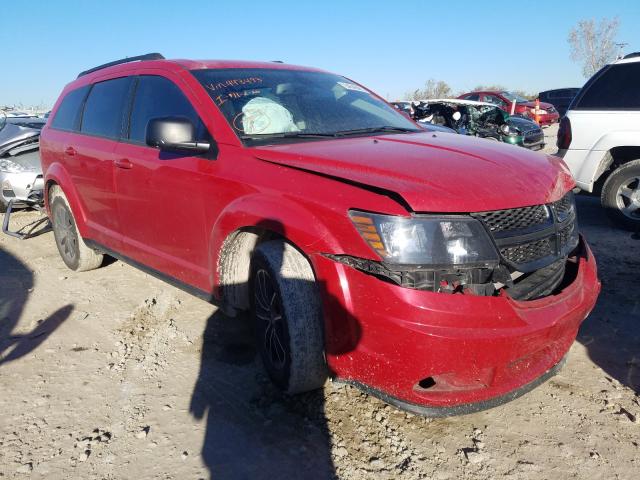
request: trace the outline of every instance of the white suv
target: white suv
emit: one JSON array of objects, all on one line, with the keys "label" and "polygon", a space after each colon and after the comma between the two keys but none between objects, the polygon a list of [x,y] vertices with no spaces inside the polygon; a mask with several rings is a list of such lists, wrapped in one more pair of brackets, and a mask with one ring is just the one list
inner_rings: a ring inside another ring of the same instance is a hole
[{"label": "white suv", "polygon": [[557,143],[559,150],[558,155],[562,156],[569,167],[579,188],[592,192],[596,183],[601,177],[604,181],[601,194],[601,201],[611,218],[621,225],[633,230],[640,230],[640,53],[633,53],[603,68],[590,79],[575,97],[565,116],[561,119]]}]

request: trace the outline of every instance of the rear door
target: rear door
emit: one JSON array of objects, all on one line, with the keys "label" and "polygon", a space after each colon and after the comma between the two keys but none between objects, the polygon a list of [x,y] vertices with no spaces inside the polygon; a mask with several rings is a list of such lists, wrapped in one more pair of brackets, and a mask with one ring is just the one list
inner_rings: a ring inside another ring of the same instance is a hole
[{"label": "rear door", "polygon": [[203,155],[197,156],[167,153],[145,144],[146,127],[150,119],[169,116],[179,116],[189,119],[198,129],[200,141],[211,141],[208,133],[191,102],[176,84],[181,80],[158,75],[141,75],[137,77],[131,108],[127,140],[116,149],[115,181],[118,201],[118,216],[123,235],[122,253],[138,262],[191,285],[205,288],[208,284],[208,234],[205,227],[202,186],[216,167],[216,162]]},{"label": "rear door", "polygon": [[119,248],[119,231],[114,185],[113,166],[115,149],[118,141],[121,137],[124,123],[124,114],[130,93],[131,77],[122,77],[93,84],[84,105],[80,125],[80,134],[73,135],[64,146],[65,163],[72,178],[85,212],[89,238],[113,249]]}]

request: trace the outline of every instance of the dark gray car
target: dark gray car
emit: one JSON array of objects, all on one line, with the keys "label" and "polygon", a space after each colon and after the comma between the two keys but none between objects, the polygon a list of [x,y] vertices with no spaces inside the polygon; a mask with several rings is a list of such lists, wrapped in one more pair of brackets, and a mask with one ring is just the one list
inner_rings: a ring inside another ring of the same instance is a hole
[{"label": "dark gray car", "polygon": [[[12,198],[17,206],[26,205],[29,197],[35,192],[41,191],[43,187],[43,179],[39,153],[39,141],[40,131],[37,127],[45,124],[37,119],[13,118],[9,119],[0,112],[0,212],[6,211],[8,203]],[[24,126],[25,121],[29,122],[31,126]]]}]

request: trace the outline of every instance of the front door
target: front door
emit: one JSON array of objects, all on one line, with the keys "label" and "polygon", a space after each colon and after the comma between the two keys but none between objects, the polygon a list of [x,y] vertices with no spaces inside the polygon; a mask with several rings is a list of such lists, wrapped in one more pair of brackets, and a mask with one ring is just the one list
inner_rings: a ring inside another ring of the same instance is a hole
[{"label": "front door", "polygon": [[165,77],[153,75],[142,75],[137,78],[128,131],[128,138],[117,147],[115,154],[115,179],[118,207],[118,215],[123,244],[121,253],[134,260],[181,281],[205,290],[208,283],[208,244],[209,232],[206,233],[202,182],[209,181],[216,162],[203,156],[192,156],[166,153],[145,144],[146,127],[150,119],[168,116],[179,116],[187,118],[197,126],[201,141],[209,141],[208,133],[190,102],[174,82]]}]

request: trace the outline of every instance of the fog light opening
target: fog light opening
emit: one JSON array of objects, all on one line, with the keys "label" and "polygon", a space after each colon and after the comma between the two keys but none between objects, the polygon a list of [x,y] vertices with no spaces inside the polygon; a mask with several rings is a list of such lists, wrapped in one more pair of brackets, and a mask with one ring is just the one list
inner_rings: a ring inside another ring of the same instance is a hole
[{"label": "fog light opening", "polygon": [[426,390],[427,389],[434,387],[436,384],[435,380],[431,377],[428,377],[423,379],[418,382],[418,386],[422,389]]}]

